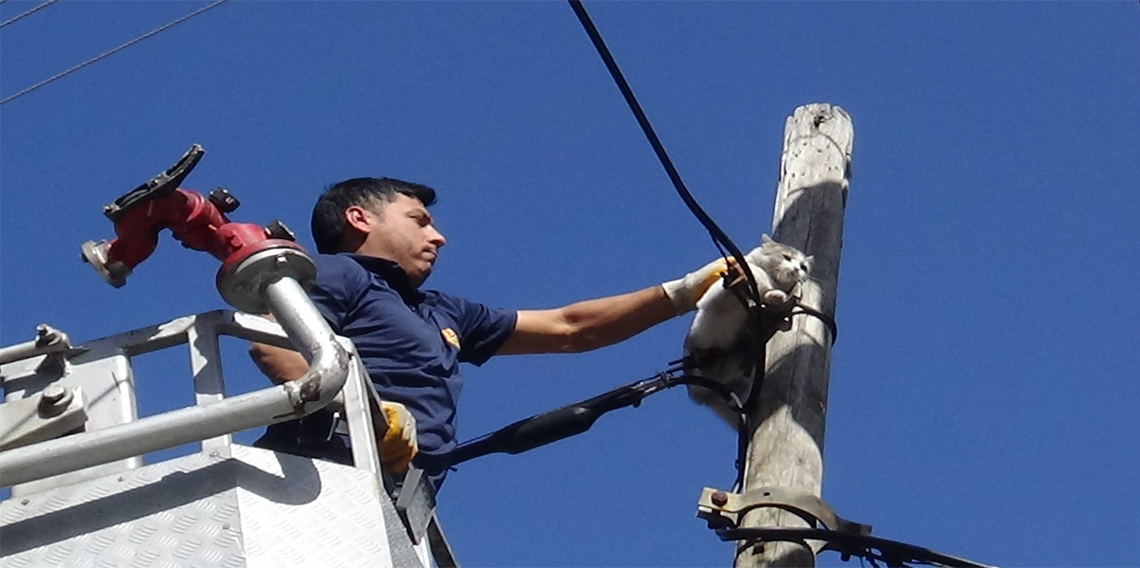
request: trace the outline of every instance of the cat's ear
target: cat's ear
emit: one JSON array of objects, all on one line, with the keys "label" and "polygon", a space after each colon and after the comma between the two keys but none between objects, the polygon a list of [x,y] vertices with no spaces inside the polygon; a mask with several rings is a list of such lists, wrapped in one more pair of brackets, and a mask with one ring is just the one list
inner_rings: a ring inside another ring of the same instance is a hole
[{"label": "cat's ear", "polygon": [[766,244],[774,242],[767,234],[762,234],[761,237],[761,245]]},{"label": "cat's ear", "polygon": [[804,260],[804,265],[806,266],[806,270],[809,272],[811,271],[814,265],[814,255],[810,255],[812,256],[807,256]]}]

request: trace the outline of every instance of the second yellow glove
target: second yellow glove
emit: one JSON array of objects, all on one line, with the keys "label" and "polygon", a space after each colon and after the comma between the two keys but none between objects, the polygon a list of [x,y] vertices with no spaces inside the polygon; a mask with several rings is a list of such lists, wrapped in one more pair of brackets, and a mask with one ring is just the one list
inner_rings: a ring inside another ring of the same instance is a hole
[{"label": "second yellow glove", "polygon": [[403,473],[407,471],[412,460],[418,452],[418,445],[415,418],[407,408],[402,404],[394,402],[382,401],[381,406],[388,427],[378,441],[382,464],[393,473]]}]

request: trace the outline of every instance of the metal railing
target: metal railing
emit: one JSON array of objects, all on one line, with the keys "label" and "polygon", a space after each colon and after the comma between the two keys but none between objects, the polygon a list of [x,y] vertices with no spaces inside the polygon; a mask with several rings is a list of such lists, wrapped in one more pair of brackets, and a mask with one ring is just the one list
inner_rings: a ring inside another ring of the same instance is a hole
[{"label": "metal railing", "polygon": [[[267,286],[266,301],[288,339],[310,362],[309,370],[299,379],[254,392],[227,398],[222,395],[220,373],[216,374],[218,385],[205,385],[206,376],[198,377],[200,369],[216,363],[216,332],[285,346],[273,329],[278,326],[255,316],[225,311],[181,318],[160,326],[109,338],[100,345],[87,346],[117,349],[120,353],[139,354],[181,343],[202,344],[202,335],[212,336],[205,349],[214,350],[213,357],[192,354],[199,404],[103,429],[80,433],[0,452],[0,484],[10,486],[147,453],[229,435],[234,432],[300,417],[328,405],[345,385],[352,360],[348,350],[341,344],[298,283],[290,278],[283,278]],[[366,448],[372,444],[356,444]]]}]

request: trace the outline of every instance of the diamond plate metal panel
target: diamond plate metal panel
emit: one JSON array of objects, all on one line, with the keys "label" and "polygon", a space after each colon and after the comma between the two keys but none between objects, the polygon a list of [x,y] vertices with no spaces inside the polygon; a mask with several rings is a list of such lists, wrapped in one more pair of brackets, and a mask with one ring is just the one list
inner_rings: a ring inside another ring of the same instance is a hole
[{"label": "diamond plate metal panel", "polygon": [[41,566],[85,567],[90,566],[141,567],[164,566],[214,566],[227,568],[244,566],[235,483],[236,461],[196,454],[143,468],[22,497],[15,497],[0,504],[0,521],[3,537],[0,541],[0,553],[6,567]]},{"label": "diamond plate metal panel", "polygon": [[191,455],[119,474],[0,502],[0,554],[5,568],[52,566],[79,567],[173,567],[204,566],[225,568],[311,566],[334,567],[418,567],[428,565],[422,550],[417,553],[389,498],[371,472],[342,465],[235,445],[229,451]]},{"label": "diamond plate metal panel", "polygon": [[370,472],[322,460],[315,460],[234,445],[234,456],[246,465],[238,472],[239,486],[238,492],[248,567],[312,566],[333,567],[387,566],[412,567],[423,565],[381,484]]}]

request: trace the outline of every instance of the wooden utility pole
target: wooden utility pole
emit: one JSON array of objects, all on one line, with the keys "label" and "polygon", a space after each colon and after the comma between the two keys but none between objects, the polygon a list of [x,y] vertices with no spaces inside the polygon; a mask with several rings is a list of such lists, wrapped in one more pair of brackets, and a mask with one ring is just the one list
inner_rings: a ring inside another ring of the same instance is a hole
[{"label": "wooden utility pole", "polygon": [[[832,338],[827,327],[817,318],[801,315],[794,317],[792,331],[778,332],[767,344],[767,365],[758,407],[748,419],[752,430],[743,491],[772,486],[821,496],[823,438],[827,403]],[[850,117],[841,108],[827,104],[812,104],[800,107],[787,119],[780,175],[773,218],[772,238],[814,256],[812,280],[803,286],[802,303],[834,318],[844,214],[850,175],[853,129]],[[766,543],[737,547],[736,568],[803,566],[814,566],[816,550],[796,543]],[[746,514],[740,523],[740,527],[805,527],[800,517],[774,508],[757,508]]]}]

